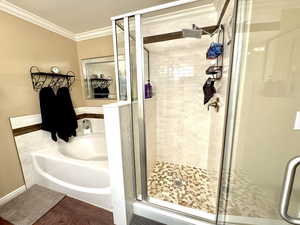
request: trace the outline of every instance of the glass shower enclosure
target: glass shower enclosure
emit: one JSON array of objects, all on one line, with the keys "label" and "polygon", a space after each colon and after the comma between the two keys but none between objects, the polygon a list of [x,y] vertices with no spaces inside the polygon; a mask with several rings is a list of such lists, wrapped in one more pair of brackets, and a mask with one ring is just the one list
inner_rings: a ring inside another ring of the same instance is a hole
[{"label": "glass shower enclosure", "polygon": [[258,0],[245,1],[239,0],[236,4],[236,25],[234,50],[232,59],[231,84],[231,91],[228,106],[225,152],[223,160],[223,174],[219,212],[219,222],[239,224],[243,223],[252,224],[299,224],[299,218],[300,206],[299,202],[300,180],[296,170],[299,159],[299,140],[300,134],[298,122],[299,100],[300,95],[297,87],[300,83],[299,76],[300,66],[296,54],[300,47],[300,22],[300,2],[292,0],[283,1],[279,0],[274,1]]},{"label": "glass shower enclosure", "polygon": [[[298,0],[230,0],[222,23],[226,29],[218,32],[224,32],[224,54],[223,77],[220,81],[216,81],[217,97],[220,101],[220,111],[210,106],[210,112],[203,104],[202,86],[206,79],[204,71],[206,67],[214,64],[206,61],[206,50],[211,42],[217,41],[216,36],[204,35],[200,38],[174,38],[180,31],[194,24],[200,27],[208,27],[217,24],[216,19],[221,12],[210,11],[198,1],[179,1],[127,14],[113,18],[113,30],[115,61],[117,76],[118,100],[130,102],[131,107],[136,177],[136,196],[137,200],[201,221],[214,224],[300,224],[300,206],[299,202],[300,186],[296,168],[300,162],[298,153],[300,129],[300,106],[298,86],[300,69],[297,54],[300,47],[300,4]],[[153,86],[153,96],[145,99],[145,85],[149,79]],[[201,24],[201,16],[207,18],[207,24]]]}]

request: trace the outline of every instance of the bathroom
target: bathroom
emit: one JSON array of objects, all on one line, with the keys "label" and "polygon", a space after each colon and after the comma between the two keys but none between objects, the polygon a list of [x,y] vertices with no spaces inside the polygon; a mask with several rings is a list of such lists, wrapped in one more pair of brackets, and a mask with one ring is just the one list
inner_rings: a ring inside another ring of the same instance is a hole
[{"label": "bathroom", "polygon": [[[299,18],[300,4],[298,0],[217,0],[141,1],[129,0],[113,5],[109,2],[102,3],[91,1],[88,5],[78,1],[63,0],[58,6],[55,2],[1,0],[0,5],[0,23],[3,33],[0,38],[2,66],[0,70],[2,106],[0,113],[2,121],[0,137],[2,144],[0,155],[0,224],[26,225],[49,224],[105,224],[109,225],[194,224],[299,224],[299,209],[300,185],[296,175],[296,169],[300,162],[298,151],[300,115],[297,87],[299,80],[297,76],[300,70],[296,54],[299,47]],[[66,141],[58,134],[58,140],[54,141],[51,132],[45,131],[45,116],[50,111],[43,109],[42,90],[50,88],[58,100],[60,90],[66,87],[71,96],[72,114],[64,115],[64,108],[67,103],[53,107],[55,126],[66,130],[65,122],[72,116],[77,128],[72,130],[77,134]]]}]

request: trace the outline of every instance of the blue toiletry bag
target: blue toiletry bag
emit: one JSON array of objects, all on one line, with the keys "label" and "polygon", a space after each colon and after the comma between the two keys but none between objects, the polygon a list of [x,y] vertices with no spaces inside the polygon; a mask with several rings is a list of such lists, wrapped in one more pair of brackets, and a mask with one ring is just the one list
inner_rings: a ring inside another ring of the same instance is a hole
[{"label": "blue toiletry bag", "polygon": [[208,50],[207,51],[206,58],[209,59],[215,59],[221,55],[223,54],[223,44],[219,43],[211,43],[211,44]]}]

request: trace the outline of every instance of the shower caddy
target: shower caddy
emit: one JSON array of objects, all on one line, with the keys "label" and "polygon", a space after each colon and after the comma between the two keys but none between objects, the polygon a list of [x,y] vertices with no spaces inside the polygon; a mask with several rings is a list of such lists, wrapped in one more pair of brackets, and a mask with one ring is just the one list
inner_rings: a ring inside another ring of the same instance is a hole
[{"label": "shower caddy", "polygon": [[[206,74],[211,77],[214,81],[219,80],[222,78],[223,72],[223,68],[224,48],[224,41],[225,37],[224,30],[224,26],[221,24],[214,33],[211,34],[211,36],[212,36],[217,33],[218,34],[217,43],[221,43],[223,46],[223,50],[222,54],[217,57],[216,60],[216,64],[214,66],[219,68],[217,73],[215,74]],[[220,37],[221,36],[223,37]]]},{"label": "shower caddy", "polygon": [[[221,43],[223,47],[222,54],[218,55],[216,59],[216,63],[214,66],[218,69],[216,74],[208,74],[206,71],[206,73],[213,81],[217,81],[221,79],[223,75],[223,71],[224,53],[224,49],[225,49],[224,45],[225,39],[224,27],[221,23],[219,26],[211,35],[212,36],[217,33],[218,33],[217,43]],[[207,109],[209,112],[210,107],[211,107],[215,108],[216,112],[219,112],[220,104],[220,99],[218,96],[215,100],[207,105]],[[220,35],[222,35],[222,37],[220,40]]]}]

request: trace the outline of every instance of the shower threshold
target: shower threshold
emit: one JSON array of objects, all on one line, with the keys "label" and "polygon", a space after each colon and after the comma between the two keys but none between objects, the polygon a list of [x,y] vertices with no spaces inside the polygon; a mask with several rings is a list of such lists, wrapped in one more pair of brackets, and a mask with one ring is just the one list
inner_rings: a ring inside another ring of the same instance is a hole
[{"label": "shower threshold", "polygon": [[216,220],[216,214],[209,213],[202,210],[190,208],[176,204],[165,201],[151,197],[149,197],[148,200],[150,203],[164,207],[180,212],[193,216],[205,219],[205,220],[213,222]]}]

